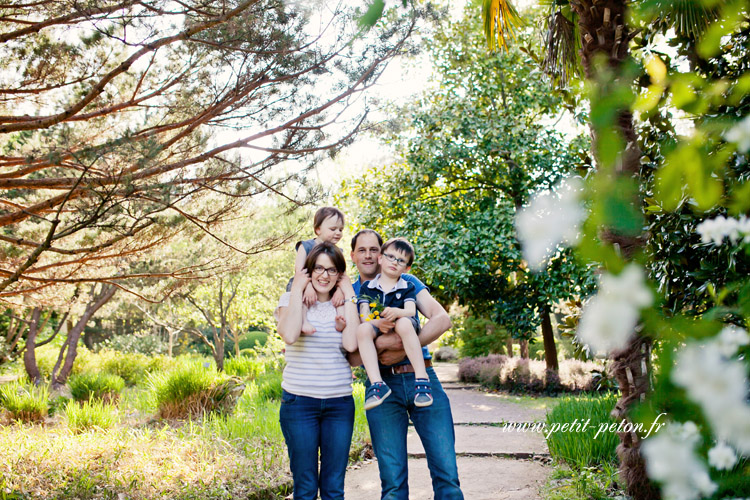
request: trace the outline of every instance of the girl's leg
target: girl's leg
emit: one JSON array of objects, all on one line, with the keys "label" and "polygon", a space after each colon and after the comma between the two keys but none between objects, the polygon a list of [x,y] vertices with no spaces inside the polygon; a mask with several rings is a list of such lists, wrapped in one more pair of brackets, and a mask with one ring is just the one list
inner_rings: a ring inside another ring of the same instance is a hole
[{"label": "girl's leg", "polygon": [[345,473],[348,461],[354,422],[354,401],[351,395],[345,397],[325,399],[321,422],[320,475],[319,479],[321,500],[344,500]]},{"label": "girl's leg", "polygon": [[401,339],[405,351],[409,360],[414,368],[416,379],[428,379],[423,357],[422,348],[415,330],[410,318],[400,318],[396,321],[395,330]]},{"label": "girl's leg", "polygon": [[312,324],[307,320],[307,316],[308,308],[303,303],[302,309],[303,325],[302,323],[301,331],[303,334],[310,335],[314,334],[316,330]]},{"label": "girl's leg", "polygon": [[290,466],[293,476],[294,500],[315,500],[318,495],[318,451],[320,443],[320,403],[325,400],[294,395],[283,391],[280,411],[280,423],[287,447],[290,460]]}]

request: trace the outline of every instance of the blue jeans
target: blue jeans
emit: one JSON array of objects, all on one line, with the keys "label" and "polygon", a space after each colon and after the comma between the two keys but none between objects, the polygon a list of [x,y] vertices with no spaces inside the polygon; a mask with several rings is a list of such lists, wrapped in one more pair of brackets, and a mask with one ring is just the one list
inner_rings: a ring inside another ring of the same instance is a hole
[{"label": "blue jeans", "polygon": [[[287,445],[293,479],[293,500],[315,500],[318,496],[318,489],[322,500],[344,500],[344,481],[353,430],[354,416],[354,402],[352,396],[323,399],[300,396],[283,391],[280,413],[280,424]],[[318,456],[320,452],[320,470],[318,470]]]},{"label": "blue jeans", "polygon": [[373,446],[378,462],[382,489],[381,500],[408,500],[407,434],[408,422],[410,416],[425,449],[428,467],[431,475],[435,500],[463,500],[458,477],[455,450],[455,438],[450,403],[432,367],[428,367],[427,372],[430,379],[434,403],[429,407],[414,407],[415,383],[414,373],[396,375],[383,373],[383,380],[392,389],[392,394],[384,400],[382,404],[366,412]]}]

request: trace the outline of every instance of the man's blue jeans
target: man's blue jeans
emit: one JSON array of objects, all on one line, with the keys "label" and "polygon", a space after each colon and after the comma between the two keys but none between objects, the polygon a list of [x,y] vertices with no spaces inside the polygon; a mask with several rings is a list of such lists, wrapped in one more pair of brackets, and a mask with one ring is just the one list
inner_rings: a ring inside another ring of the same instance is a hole
[{"label": "man's blue jeans", "polygon": [[455,454],[455,437],[449,400],[436,376],[433,368],[429,367],[427,371],[430,378],[434,403],[429,407],[415,407],[413,402],[415,393],[415,377],[413,373],[395,375],[383,373],[383,380],[392,389],[392,394],[380,405],[368,411],[367,416],[373,446],[378,462],[382,489],[381,500],[408,500],[407,432],[409,416],[410,417],[425,449],[428,466],[431,476],[435,500],[460,500],[464,498],[460,489]]},{"label": "man's blue jeans", "polygon": [[[294,485],[293,492],[294,500],[313,500],[317,498],[319,489],[321,500],[344,500],[344,481],[353,430],[354,414],[354,402],[352,396],[323,399],[300,396],[283,391],[280,413],[280,424],[287,445]],[[320,451],[320,470],[318,470],[318,455]]]}]

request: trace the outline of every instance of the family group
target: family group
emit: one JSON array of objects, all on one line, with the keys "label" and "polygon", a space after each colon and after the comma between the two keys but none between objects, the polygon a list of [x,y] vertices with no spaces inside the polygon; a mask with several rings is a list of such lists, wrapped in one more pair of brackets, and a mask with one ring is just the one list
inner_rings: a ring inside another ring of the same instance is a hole
[{"label": "family group", "polygon": [[[289,454],[295,500],[344,499],[344,481],[354,423],[354,407],[351,366],[364,365],[368,377],[364,405],[381,480],[381,499],[408,500],[407,436],[409,419],[423,443],[436,500],[463,499],[457,472],[453,423],[449,401],[433,369],[427,346],[452,326],[448,314],[419,279],[409,274],[415,255],[412,245],[404,238],[393,238],[384,243],[380,234],[370,229],[361,230],[352,238],[350,255],[359,275],[353,280],[347,275],[344,253],[338,246],[344,230],[344,213],[333,207],[323,207],[316,212],[313,225],[316,238],[298,243],[294,277],[280,300],[277,311],[278,331],[285,343],[286,366],[283,373],[280,421]],[[427,322],[421,326],[418,313],[426,316]]]}]

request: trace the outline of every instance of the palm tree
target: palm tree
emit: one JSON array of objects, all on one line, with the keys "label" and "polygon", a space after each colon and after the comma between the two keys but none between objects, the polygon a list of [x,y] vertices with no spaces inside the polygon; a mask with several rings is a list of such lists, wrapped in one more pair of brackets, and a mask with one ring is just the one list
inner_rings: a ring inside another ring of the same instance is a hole
[{"label": "palm tree", "polygon": [[[586,79],[597,80],[596,68],[603,62],[616,75],[629,54],[629,43],[634,35],[625,22],[627,2],[623,0],[551,0],[545,37],[543,67],[558,86],[565,86],[573,76],[579,76],[582,69]],[[617,420],[627,419],[627,412],[632,403],[639,401],[649,389],[649,377],[651,342],[650,337],[637,335],[623,350],[612,354],[614,374],[619,383],[622,395],[611,415]],[[659,491],[647,478],[644,461],[641,456],[639,438],[632,433],[619,433],[620,443],[617,450],[621,465],[621,475],[625,481],[628,493],[635,499],[660,498]],[[486,35],[491,49],[507,44],[506,34],[512,35],[513,26],[518,24],[513,7],[505,0],[482,0]],[[614,124],[626,145],[618,166],[619,175],[635,177],[639,174],[641,152],[638,146],[632,113],[627,109],[620,109]],[[603,237],[612,244],[617,244],[626,257],[643,246],[645,239],[640,236],[621,235],[605,229]],[[597,138],[593,125],[591,129],[593,152],[597,151]]]}]

